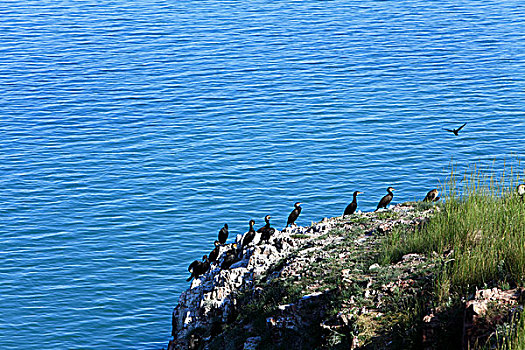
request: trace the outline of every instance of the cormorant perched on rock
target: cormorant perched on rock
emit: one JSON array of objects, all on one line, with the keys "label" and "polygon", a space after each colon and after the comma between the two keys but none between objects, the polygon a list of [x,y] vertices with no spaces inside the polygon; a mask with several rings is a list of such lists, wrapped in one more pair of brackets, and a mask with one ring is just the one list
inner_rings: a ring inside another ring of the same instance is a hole
[{"label": "cormorant perched on rock", "polygon": [[270,215],[266,215],[265,218],[266,225],[257,230],[258,233],[261,233],[261,236],[260,241],[264,241],[268,242],[268,241],[273,233],[275,232],[275,229],[271,227],[270,228],[270,224],[269,220],[271,217]]},{"label": "cormorant perched on rock", "polygon": [[266,224],[260,228],[255,232],[260,233],[261,233],[266,229],[270,227],[269,219],[272,217],[270,215],[266,215],[264,219]]},{"label": "cormorant perched on rock", "polygon": [[188,270],[191,274],[187,281],[189,281],[193,278],[197,278],[201,275],[203,274],[209,269],[210,265],[207,255],[204,255],[202,259],[204,261],[200,261],[196,260],[191,263],[188,268]]},{"label": "cormorant perched on rock", "polygon": [[356,211],[357,207],[357,196],[358,194],[362,194],[362,192],[356,191],[353,194],[353,200],[346,208],[343,214],[343,216],[350,215],[354,213]]},{"label": "cormorant perched on rock", "polygon": [[439,200],[440,198],[439,196],[438,198],[439,191],[436,189],[432,189],[434,190],[429,191],[423,201],[426,202],[434,202]]},{"label": "cormorant perched on rock", "polygon": [[246,246],[252,242],[255,237],[256,232],[255,231],[253,227],[255,223],[255,222],[252,218],[249,222],[249,231],[246,233],[245,234],[242,240],[242,244],[241,244],[243,247]]},{"label": "cormorant perched on rock", "polygon": [[386,208],[393,198],[393,196],[394,196],[392,192],[396,190],[395,189],[391,187],[388,187],[387,190],[388,194],[383,197],[380,201],[377,207],[376,211],[381,208]]},{"label": "cormorant perched on rock", "polygon": [[300,207],[301,202],[296,202],[294,205],[295,209],[289,214],[286,227],[285,228],[289,226],[294,224],[301,212],[302,208],[303,207]]},{"label": "cormorant perched on rock", "polygon": [[525,201],[525,184],[522,184],[518,185],[516,190],[517,190],[518,195],[522,197],[522,199],[524,199]]},{"label": "cormorant perched on rock", "polygon": [[212,263],[216,261],[218,257],[220,250],[221,243],[217,240],[214,242],[215,248],[210,252],[209,257],[209,262]]},{"label": "cormorant perched on rock", "polygon": [[235,244],[232,244],[231,249],[225,253],[225,256],[223,261],[221,265],[221,269],[229,269],[232,264],[233,264],[239,260],[237,256],[237,244],[233,243]]},{"label": "cormorant perched on rock", "polygon": [[444,128],[444,130],[454,133],[454,135],[458,136],[459,131],[468,123],[464,123],[462,126],[457,129],[448,129]]},{"label": "cormorant perched on rock", "polygon": [[225,244],[228,237],[229,232],[228,229],[228,224],[225,223],[223,227],[224,228],[221,228],[218,234],[218,241],[219,239],[220,244]]}]

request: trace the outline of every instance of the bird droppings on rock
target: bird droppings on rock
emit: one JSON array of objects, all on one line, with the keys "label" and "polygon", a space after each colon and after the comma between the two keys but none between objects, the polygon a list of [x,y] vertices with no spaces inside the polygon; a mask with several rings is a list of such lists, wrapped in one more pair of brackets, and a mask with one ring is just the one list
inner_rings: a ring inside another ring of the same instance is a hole
[{"label": "bird droppings on rock", "polygon": [[[173,311],[173,338],[167,350],[187,349],[197,342],[201,349],[254,349],[260,346],[296,348],[323,348],[331,344],[345,344],[346,348],[355,349],[365,346],[388,348],[400,339],[387,329],[408,311],[402,304],[421,296],[425,287],[432,284],[431,269],[446,258],[441,253],[429,258],[419,254],[407,254],[394,264],[383,266],[377,262],[381,240],[397,227],[418,229],[428,222],[430,217],[441,208],[436,204],[422,209],[413,203],[394,205],[387,210],[370,213],[356,213],[343,217],[327,218],[306,228],[293,225],[272,234],[268,242],[260,242],[242,251],[240,259],[227,270],[222,270],[219,266],[232,245],[221,247],[217,261],[207,273],[194,280],[189,288],[181,294],[178,304]],[[440,313],[435,313],[419,320],[430,325],[436,324]],[[426,339],[431,339],[433,333],[429,325]]]},{"label": "bird droppings on rock", "polygon": [[369,268],[370,273],[371,272],[375,272],[379,271],[381,267],[378,263],[376,263],[372,264]]}]

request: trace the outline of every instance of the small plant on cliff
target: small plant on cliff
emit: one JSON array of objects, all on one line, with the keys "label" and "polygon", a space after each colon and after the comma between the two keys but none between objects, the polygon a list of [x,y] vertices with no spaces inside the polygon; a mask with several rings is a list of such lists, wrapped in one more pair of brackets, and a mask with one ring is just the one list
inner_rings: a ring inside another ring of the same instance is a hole
[{"label": "small plant on cliff", "polygon": [[496,341],[498,345],[497,348],[499,350],[525,350],[525,318],[522,311],[522,314],[517,313],[515,314],[511,323],[502,329],[498,329],[495,335]]}]

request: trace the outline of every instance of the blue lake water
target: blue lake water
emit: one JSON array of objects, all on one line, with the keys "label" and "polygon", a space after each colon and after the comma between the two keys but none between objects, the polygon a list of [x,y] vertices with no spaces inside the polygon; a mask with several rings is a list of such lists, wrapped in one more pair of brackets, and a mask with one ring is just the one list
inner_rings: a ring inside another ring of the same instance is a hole
[{"label": "blue lake water", "polygon": [[[305,203],[298,224],[305,225],[328,216],[340,215],[356,189],[364,192],[359,201],[360,210],[372,211],[389,185],[397,189],[393,203],[422,198],[429,189],[439,186],[449,173],[451,160],[461,168],[474,163],[499,169],[505,161],[525,154],[525,3],[521,1],[213,1],[38,1],[0,3],[0,349],[21,349],[31,344],[41,349],[159,349],[166,345],[171,331],[171,311],[181,291],[187,287],[187,264],[211,250],[219,228],[227,221],[232,235],[245,232],[252,217],[258,227],[267,213],[276,227],[283,227],[295,201]],[[441,129],[456,127],[468,123],[457,137]]]}]

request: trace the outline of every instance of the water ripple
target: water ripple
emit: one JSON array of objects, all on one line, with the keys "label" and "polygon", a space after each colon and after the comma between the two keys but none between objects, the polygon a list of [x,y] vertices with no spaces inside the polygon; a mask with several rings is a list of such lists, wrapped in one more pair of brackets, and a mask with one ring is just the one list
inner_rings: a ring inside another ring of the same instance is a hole
[{"label": "water ripple", "polygon": [[[0,348],[17,349],[38,334],[40,348],[106,348],[160,349],[170,336],[170,310],[186,285],[187,263],[210,251],[219,228],[228,221],[233,235],[245,232],[252,217],[259,223],[270,212],[275,226],[281,228],[295,201],[305,202],[299,225],[340,214],[356,188],[366,193],[359,201],[360,210],[372,210],[390,184],[398,189],[394,202],[418,199],[446,178],[452,159],[462,167],[475,163],[498,169],[505,161],[524,154],[525,112],[525,52],[522,41],[525,19],[525,6],[518,1],[441,3],[409,0],[396,3],[368,1],[358,3],[335,0],[328,7],[315,1],[289,2],[196,1],[167,3],[151,0],[128,3],[119,0],[101,4],[86,0],[62,3],[35,1],[0,6],[1,21],[0,80],[4,88],[0,98],[0,172],[2,229],[0,280]],[[462,122],[469,122],[460,138],[442,131],[442,127],[456,127]],[[513,169],[524,175],[521,163]]]}]

